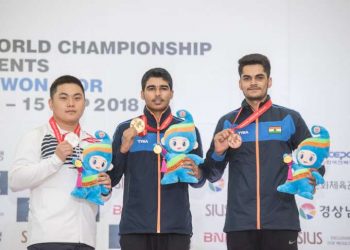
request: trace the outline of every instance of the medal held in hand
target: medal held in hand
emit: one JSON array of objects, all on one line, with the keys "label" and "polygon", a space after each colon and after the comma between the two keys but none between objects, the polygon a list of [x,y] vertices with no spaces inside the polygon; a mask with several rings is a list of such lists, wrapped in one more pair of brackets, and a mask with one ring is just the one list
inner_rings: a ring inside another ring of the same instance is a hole
[{"label": "medal held in hand", "polygon": [[242,143],[242,139],[240,135],[236,133],[232,133],[228,138],[227,141],[228,139],[228,144],[231,148],[236,149],[234,148],[238,148],[240,147]]},{"label": "medal held in hand", "polygon": [[66,134],[64,138],[65,142],[66,140],[74,149],[77,145],[78,147],[79,142],[79,138],[78,135],[73,132],[69,132],[71,133]]},{"label": "medal held in hand", "polygon": [[135,118],[131,121],[130,126],[131,127],[135,128],[135,130],[136,130],[138,134],[143,132],[145,129],[145,123],[142,119],[138,118]]}]

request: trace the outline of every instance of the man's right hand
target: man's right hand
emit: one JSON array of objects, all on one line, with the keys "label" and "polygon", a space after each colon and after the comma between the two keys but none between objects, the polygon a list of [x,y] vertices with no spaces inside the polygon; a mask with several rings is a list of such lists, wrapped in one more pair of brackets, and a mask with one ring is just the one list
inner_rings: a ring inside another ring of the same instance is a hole
[{"label": "man's right hand", "polygon": [[71,155],[73,154],[73,148],[69,142],[68,141],[64,141],[60,143],[59,143],[56,148],[55,153],[64,163],[66,159],[66,158]]},{"label": "man's right hand", "polygon": [[133,144],[134,140],[134,139],[137,135],[137,132],[135,128],[131,127],[127,129],[123,132],[122,141],[122,143],[120,148],[120,152],[123,153],[127,153]]},{"label": "man's right hand", "polygon": [[231,134],[233,134],[232,130],[228,129],[226,129],[219,132],[214,136],[214,140],[215,152],[217,155],[221,155],[229,148],[228,139]]}]

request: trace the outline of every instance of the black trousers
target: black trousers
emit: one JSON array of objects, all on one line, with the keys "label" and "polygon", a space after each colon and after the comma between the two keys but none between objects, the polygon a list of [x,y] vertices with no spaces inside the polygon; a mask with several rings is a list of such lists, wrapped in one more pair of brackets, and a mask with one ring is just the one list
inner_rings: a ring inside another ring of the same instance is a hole
[{"label": "black trousers", "polygon": [[230,250],[297,250],[298,248],[297,243],[298,231],[290,230],[250,230],[246,231],[236,231],[227,233],[227,249]]},{"label": "black trousers", "polygon": [[94,250],[94,248],[85,244],[79,243],[64,243],[58,242],[60,243],[41,243],[32,245],[27,248],[29,250]]},{"label": "black trousers", "polygon": [[124,234],[120,236],[120,242],[121,250],[189,250],[190,248],[191,235],[177,234]]}]

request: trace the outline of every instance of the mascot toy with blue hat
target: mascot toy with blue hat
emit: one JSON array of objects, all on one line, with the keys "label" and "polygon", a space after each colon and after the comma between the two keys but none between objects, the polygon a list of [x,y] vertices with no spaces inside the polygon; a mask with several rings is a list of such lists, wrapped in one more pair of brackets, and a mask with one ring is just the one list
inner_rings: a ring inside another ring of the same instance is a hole
[{"label": "mascot toy with blue hat", "polygon": [[172,125],[166,130],[162,139],[161,138],[162,146],[161,150],[157,153],[162,153],[163,157],[162,172],[165,172],[161,181],[161,184],[171,184],[179,182],[192,183],[198,183],[198,179],[190,174],[191,170],[184,167],[183,161],[187,158],[191,159],[198,165],[204,162],[203,158],[197,155],[193,154],[189,154],[189,152],[198,147],[195,127],[192,116],[188,111],[184,110],[180,110],[177,112],[177,116],[185,120],[177,124]]},{"label": "mascot toy with blue hat", "polygon": [[282,185],[278,186],[277,191],[292,194],[296,194],[308,199],[313,199],[314,186],[309,183],[308,177],[313,176],[316,181],[316,185],[325,183],[323,177],[316,171],[311,171],[310,168],[318,169],[321,167],[324,161],[329,155],[330,139],[328,131],[324,128],[320,126],[313,126],[311,130],[314,137],[306,139],[300,143],[296,151],[296,157],[297,163],[294,163],[291,155],[284,155],[284,162],[288,164],[289,167],[293,169],[293,173],[291,175],[291,169],[289,169],[288,180]]},{"label": "mascot toy with blue hat", "polygon": [[71,193],[74,197],[88,200],[90,202],[100,205],[104,205],[104,201],[101,197],[101,193],[105,195],[109,193],[109,189],[108,189],[103,185],[98,184],[97,180],[99,173],[109,171],[113,166],[111,165],[112,155],[112,149],[111,142],[109,136],[105,132],[101,131],[96,131],[95,135],[97,142],[90,144],[83,149],[82,156],[82,160],[78,159],[73,159],[73,165],[77,168],[79,173],[77,181],[77,185]]}]

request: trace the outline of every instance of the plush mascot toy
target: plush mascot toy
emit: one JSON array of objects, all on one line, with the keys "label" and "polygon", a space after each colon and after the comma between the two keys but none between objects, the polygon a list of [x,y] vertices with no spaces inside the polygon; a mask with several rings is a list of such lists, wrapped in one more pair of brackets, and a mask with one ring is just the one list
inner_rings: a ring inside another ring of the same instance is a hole
[{"label": "plush mascot toy", "polygon": [[73,163],[78,170],[79,173],[76,187],[74,189],[70,194],[77,198],[85,199],[93,203],[100,205],[104,205],[104,202],[101,197],[101,194],[108,194],[109,190],[103,185],[99,185],[97,182],[98,174],[101,172],[105,172],[108,170],[112,169],[111,161],[112,159],[112,149],[111,142],[109,136],[105,132],[101,131],[96,131],[95,137],[101,141],[90,144],[83,149],[82,156],[82,160],[78,159],[73,159]]},{"label": "plush mascot toy", "polygon": [[293,169],[292,175],[289,170],[289,172],[287,181],[282,185],[278,186],[277,190],[281,192],[292,194],[297,194],[305,198],[309,199],[313,199],[314,186],[309,183],[309,179],[306,177],[314,176],[316,181],[316,185],[325,183],[323,177],[316,171],[310,171],[310,168],[319,169],[322,165],[324,161],[329,155],[330,140],[328,131],[324,128],[320,126],[313,126],[311,130],[312,133],[315,137],[308,138],[301,142],[298,147],[296,151],[296,157],[297,163],[293,162],[292,156],[288,154],[284,155],[284,162],[288,164],[289,167]]},{"label": "plush mascot toy", "polygon": [[194,183],[198,182],[197,178],[189,174],[191,170],[183,167],[183,161],[187,158],[192,159],[197,166],[205,161],[197,155],[193,154],[187,154],[198,147],[198,145],[195,128],[191,114],[188,111],[182,110],[177,111],[177,116],[184,119],[184,121],[177,124],[171,125],[165,132],[164,136],[161,141],[163,146],[162,151],[163,159],[162,168],[164,175],[161,181],[161,184],[170,184],[179,182]]}]

